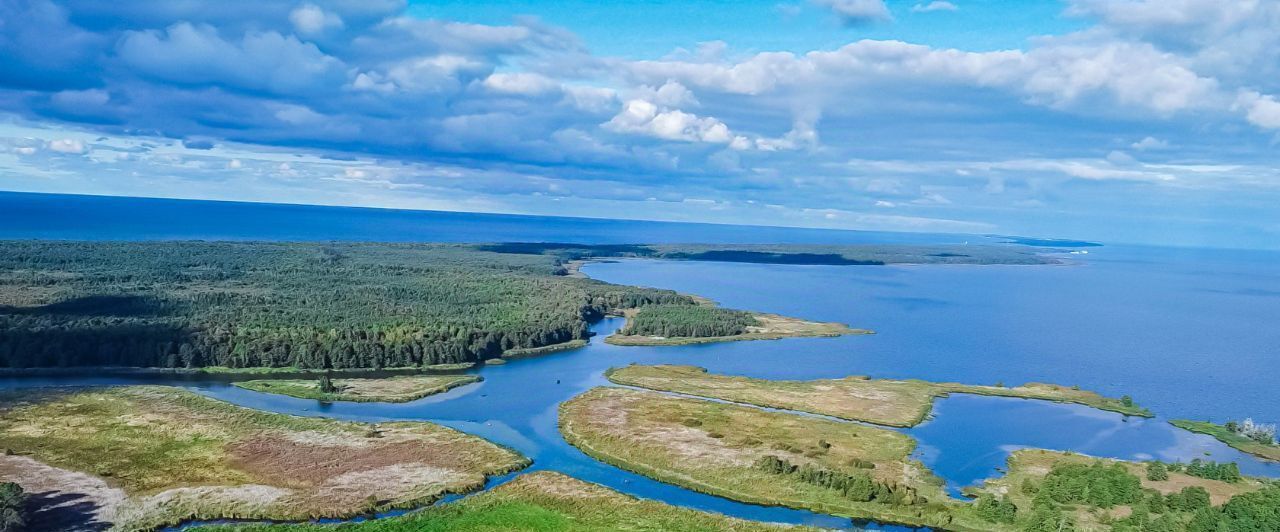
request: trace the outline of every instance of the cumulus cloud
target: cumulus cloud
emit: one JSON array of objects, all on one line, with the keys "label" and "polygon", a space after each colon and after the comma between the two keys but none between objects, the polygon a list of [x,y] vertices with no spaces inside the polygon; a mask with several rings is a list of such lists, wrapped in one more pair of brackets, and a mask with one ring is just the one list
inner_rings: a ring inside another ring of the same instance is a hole
[{"label": "cumulus cloud", "polygon": [[891,20],[892,16],[884,0],[812,0],[815,4],[828,9],[838,17],[845,25],[863,25],[881,21]]},{"label": "cumulus cloud", "polygon": [[166,81],[195,85],[210,84],[248,90],[264,90],[282,94],[309,92],[340,79],[342,66],[340,61],[323,53],[313,44],[271,31],[246,33],[238,40],[224,40],[214,26],[182,22],[161,30],[126,31],[116,50],[121,60],[137,73]]},{"label": "cumulus cloud", "polygon": [[712,117],[701,117],[675,109],[662,108],[652,102],[640,99],[625,101],[622,111],[603,125],[613,131],[646,135],[667,140],[723,144],[734,143],[736,148],[744,148],[748,146],[745,138],[739,141],[724,123]]},{"label": "cumulus cloud", "polygon": [[1280,129],[1280,101],[1269,95],[1264,95],[1254,91],[1242,91],[1236,101],[1236,107],[1243,110],[1248,121],[1261,128],[1268,129]]}]

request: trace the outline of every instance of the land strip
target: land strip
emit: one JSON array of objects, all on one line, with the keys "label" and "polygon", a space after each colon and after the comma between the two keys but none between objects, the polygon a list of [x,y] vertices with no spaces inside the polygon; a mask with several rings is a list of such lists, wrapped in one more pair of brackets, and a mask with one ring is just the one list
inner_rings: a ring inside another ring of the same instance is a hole
[{"label": "land strip", "polygon": [[451,389],[481,381],[481,377],[474,375],[420,375],[416,376],[400,376],[376,379],[332,379],[335,392],[322,392],[319,380],[276,380],[272,379],[235,382],[235,386],[259,392],[281,394],[299,398],[326,401],[373,402],[408,402],[447,391]]},{"label": "land strip", "polygon": [[156,385],[81,390],[49,389],[0,393],[0,446],[7,456],[0,463],[0,479],[11,479],[43,493],[46,500],[83,499],[77,506],[86,520],[113,523],[119,530],[145,530],[190,519],[245,518],[288,519],[347,516],[378,509],[423,505],[447,494],[479,489],[487,476],[518,470],[530,462],[516,453],[470,435],[433,424],[412,422],[367,424],[267,413],[236,406],[179,389]]},{"label": "land strip", "polygon": [[786,338],[809,337],[833,337],[855,334],[874,334],[866,329],[854,329],[844,324],[832,322],[816,322],[772,314],[749,312],[753,323],[732,334],[700,336],[668,336],[641,334],[622,334],[631,326],[630,321],[638,318],[641,313],[651,311],[648,309],[630,309],[621,313],[630,320],[619,332],[606,337],[605,342],[615,345],[628,346],[670,346],[720,342],[754,340],[774,340]]},{"label": "land strip", "polygon": [[[405,516],[343,525],[342,532],[493,532],[518,530],[525,531],[592,532],[622,530],[713,532],[727,531],[748,532],[814,531],[808,527],[793,527],[748,521],[632,497],[601,486],[549,471],[540,471],[522,475],[511,481],[486,492]],[[291,525],[245,525],[211,528],[210,532],[292,532],[331,530],[330,526],[307,524]]]},{"label": "land strip", "polygon": [[1228,445],[1240,451],[1273,461],[1280,461],[1280,445],[1268,445],[1229,431],[1226,427],[1215,423],[1186,420],[1171,420],[1171,424],[1182,429],[1211,436]]},{"label": "land strip", "polygon": [[935,399],[953,393],[964,393],[1074,403],[1129,415],[1151,417],[1151,412],[1130,402],[1104,397],[1092,392],[1057,385],[1033,383],[1015,387],[983,386],[910,380],[872,379],[860,376],[802,381],[770,380],[712,374],[700,367],[672,365],[632,365],[609,370],[605,375],[614,383],[624,385],[767,407],[799,411],[895,427],[909,427],[921,423],[931,411]]},{"label": "land strip", "polygon": [[[566,440],[596,459],[663,481],[698,491],[749,503],[793,507],[836,515],[923,526],[940,526],[953,530],[991,530],[968,515],[965,504],[950,499],[942,488],[942,482],[910,456],[916,442],[908,436],[891,430],[696,399],[675,397],[648,391],[608,387],[592,389],[560,406],[560,429]],[[838,479],[845,484],[838,488],[819,483]]]}]

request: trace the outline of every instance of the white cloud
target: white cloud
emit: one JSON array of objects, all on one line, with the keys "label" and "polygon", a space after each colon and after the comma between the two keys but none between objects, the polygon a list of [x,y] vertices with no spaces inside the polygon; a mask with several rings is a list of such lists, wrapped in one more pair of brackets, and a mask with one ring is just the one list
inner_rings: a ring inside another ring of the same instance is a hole
[{"label": "white cloud", "polygon": [[1237,98],[1235,106],[1245,111],[1246,119],[1251,123],[1261,128],[1270,129],[1280,129],[1280,101],[1269,95],[1264,95],[1254,91],[1242,91]]},{"label": "white cloud", "polygon": [[1154,150],[1161,150],[1166,149],[1170,146],[1167,141],[1155,138],[1155,137],[1148,136],[1140,140],[1131,144],[1131,148],[1141,151]]},{"label": "white cloud", "polygon": [[880,21],[891,20],[892,16],[884,0],[813,0],[814,4],[827,8],[839,17],[845,24],[854,25],[861,25]]},{"label": "white cloud", "polygon": [[64,138],[49,141],[46,146],[50,151],[69,154],[83,154],[87,152],[87,146],[81,141],[76,139]]},{"label": "white cloud", "polygon": [[295,8],[289,15],[289,19],[296,31],[304,35],[314,35],[322,33],[330,29],[340,29],[344,27],[343,19],[336,14],[327,12],[318,6],[308,3]]},{"label": "white cloud", "polygon": [[634,99],[626,102],[620,112],[603,126],[617,132],[642,134],[662,139],[725,144],[734,143],[737,139],[723,122],[711,117],[702,117],[675,109],[666,109],[646,100]]},{"label": "white cloud", "polygon": [[302,42],[292,35],[288,36],[272,31],[246,33],[238,42],[224,40],[214,26],[181,22],[162,30],[126,31],[115,49],[124,64],[140,74],[168,81],[192,84],[218,84],[247,90],[266,90],[282,94],[311,92],[331,86],[342,74],[340,61],[321,52],[314,44]]},{"label": "white cloud", "polygon": [[23,155],[31,155],[37,152],[37,148],[29,146],[22,146],[14,148],[14,152]]},{"label": "white cloud", "polygon": [[227,169],[240,169],[243,165],[240,159],[235,159],[233,158],[228,161],[226,165]]},{"label": "white cloud", "polygon": [[925,12],[948,11],[956,11],[960,8],[955,4],[945,0],[935,0],[925,4],[917,4],[912,7],[912,12]]},{"label": "white cloud", "polygon": [[536,73],[520,72],[516,73],[495,73],[485,78],[483,85],[488,89],[495,92],[531,96],[551,92],[559,89],[559,84],[550,78]]}]

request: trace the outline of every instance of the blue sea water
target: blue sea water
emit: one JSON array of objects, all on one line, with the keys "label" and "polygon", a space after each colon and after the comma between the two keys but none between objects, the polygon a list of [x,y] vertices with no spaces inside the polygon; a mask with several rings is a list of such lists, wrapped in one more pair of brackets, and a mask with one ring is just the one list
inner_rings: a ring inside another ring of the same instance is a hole
[{"label": "blue sea water", "polygon": [[141,240],[208,240],[450,242],[686,243],[954,243],[990,239],[974,235],[873,232],[560,217],[254,203],[0,192],[0,239]]},{"label": "blue sea water", "polygon": [[[1038,381],[1074,385],[1113,396],[1127,394],[1159,415],[1154,419],[1129,418],[1076,405],[963,395],[938,400],[932,420],[904,431],[920,441],[916,456],[946,481],[953,492],[999,473],[1010,451],[1030,446],[1116,458],[1237,461],[1245,473],[1280,477],[1280,467],[1237,452],[1211,438],[1175,429],[1168,418],[1280,420],[1280,397],[1273,393],[1280,357],[1280,253],[1106,246],[1068,257],[1068,264],[1039,266],[809,266],[630,260],[586,265],[586,274],[610,282],[668,288],[709,297],[727,306],[844,323],[876,330],[875,335],[662,347],[618,347],[594,340],[587,348],[476,369],[485,381],[407,404],[329,404],[247,391],[216,381],[167,380],[234,403],[278,412],[356,420],[431,420],[510,446],[534,459],[534,469],[552,469],[638,496],[752,519],[848,527],[849,521],[800,511],[746,505],[681,489],[596,462],[562,441],[556,427],[558,404],[591,387],[605,384],[604,369],[631,363],[694,364],[721,373],[780,379],[804,379],[864,375],[987,384]],[[461,241],[533,240],[614,243],[655,242],[965,242],[983,238],[963,235],[906,235],[518,217],[333,208],[0,194],[0,238],[152,239],[156,238],[321,239]],[[137,382],[121,378],[0,379],[0,387]],[[620,325],[620,320],[607,319],[593,326],[603,336]],[[208,219],[169,221],[180,213]]]}]

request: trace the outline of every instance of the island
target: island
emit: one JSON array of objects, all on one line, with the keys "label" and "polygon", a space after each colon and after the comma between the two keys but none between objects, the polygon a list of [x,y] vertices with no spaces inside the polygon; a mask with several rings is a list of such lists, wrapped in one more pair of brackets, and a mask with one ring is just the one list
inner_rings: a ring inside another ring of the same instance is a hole
[{"label": "island", "polygon": [[[657,531],[816,532],[817,529],[753,522],[632,497],[601,486],[549,471],[538,471],[525,474],[483,493],[402,516],[347,524],[341,527],[342,532],[417,532],[530,530],[560,531],[652,530]],[[332,526],[315,524],[245,524],[213,527],[209,530],[220,532],[289,532],[334,530]]]},{"label": "island", "polygon": [[772,314],[758,313],[721,308],[704,299],[697,299],[697,305],[658,304],[622,311],[628,320],[621,329],[605,339],[607,343],[626,346],[664,346],[747,340],[770,340],[799,337],[832,337],[850,334],[872,334],[872,331],[851,328],[844,324],[815,322]]},{"label": "island", "polygon": [[1255,426],[1251,420],[1244,422],[1230,422],[1221,425],[1205,421],[1179,420],[1170,420],[1171,424],[1182,429],[1211,436],[1236,449],[1271,461],[1280,461],[1280,445],[1276,440],[1276,430],[1274,425],[1259,425],[1260,429],[1251,429]]},{"label": "island", "polygon": [[1241,476],[1236,464],[1193,460],[1189,463],[1135,462],[1102,459],[1039,449],[1021,449],[1011,454],[1007,474],[964,490],[968,498],[951,498],[938,478],[911,456],[916,441],[901,432],[852,422],[628,388],[595,387],[560,406],[560,430],[565,439],[593,458],[666,482],[713,495],[755,504],[786,506],[853,518],[955,531],[1164,530],[1172,531],[1269,530],[1280,528],[1280,483]]},{"label": "island", "polygon": [[193,519],[246,518],[289,520],[357,515],[374,510],[425,505],[446,495],[480,489],[487,477],[522,469],[530,462],[515,452],[470,435],[427,422],[358,423],[275,414],[240,407],[180,389],[160,386],[126,386],[109,388],[23,390],[0,393],[0,476],[21,485],[27,492],[44,493],[49,501],[75,500],[77,508],[63,515],[54,508],[40,519],[83,519],[86,507],[94,523],[70,522],[50,529],[89,529],[108,523],[121,530],[148,530]]},{"label": "island", "polygon": [[705,493],[754,504],[785,506],[844,516],[920,526],[939,526],[954,530],[983,530],[982,524],[950,506],[940,480],[910,456],[916,442],[898,431],[717,402],[671,396],[649,391],[599,386],[562,404],[560,408],[560,431],[567,441],[598,460],[666,482]]},{"label": "island", "polygon": [[275,380],[268,379],[234,382],[235,386],[259,392],[280,394],[305,399],[312,399],[329,402],[339,401],[360,402],[408,402],[447,391],[454,388],[482,381],[481,377],[474,375],[415,375],[378,378],[329,379],[326,375],[316,380],[283,379]]},{"label": "island", "polygon": [[617,384],[767,407],[792,410],[895,427],[909,427],[921,423],[932,410],[934,399],[953,393],[961,393],[1074,403],[1133,416],[1151,417],[1152,413],[1127,398],[1114,399],[1072,387],[1035,383],[1012,387],[938,383],[919,380],[899,380],[873,379],[861,376],[803,381],[771,380],[712,374],[700,367],[675,365],[630,365],[606,371],[607,378]]}]

